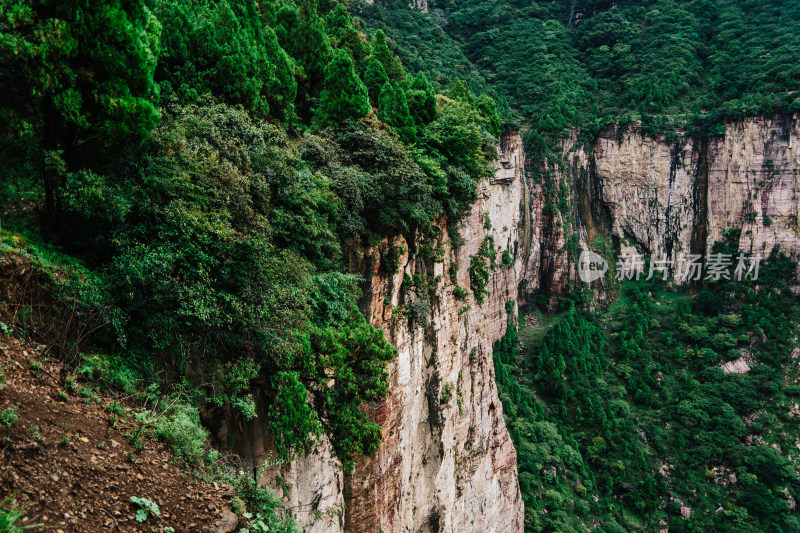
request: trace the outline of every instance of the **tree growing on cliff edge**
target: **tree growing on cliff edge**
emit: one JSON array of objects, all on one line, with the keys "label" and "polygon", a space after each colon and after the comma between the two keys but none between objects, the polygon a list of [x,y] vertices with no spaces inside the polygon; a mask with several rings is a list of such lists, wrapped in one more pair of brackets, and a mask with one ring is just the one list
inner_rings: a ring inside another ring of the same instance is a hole
[{"label": "tree growing on cliff edge", "polygon": [[335,50],[333,59],[328,67],[323,90],[321,95],[318,116],[321,123],[326,125],[335,126],[349,119],[360,119],[366,116],[371,108],[369,102],[367,88],[354,71],[352,60],[345,50]]},{"label": "tree growing on cliff edge", "polygon": [[397,84],[393,85],[389,82],[386,82],[380,93],[379,100],[379,108],[378,115],[380,119],[394,128],[405,143],[410,144],[416,142],[416,129],[413,118],[411,117],[405,93],[402,87]]},{"label": "tree growing on cliff edge", "polygon": [[6,123],[17,125],[16,135],[32,130],[39,139],[42,155],[45,190],[45,225],[53,225],[58,211],[57,191],[61,178],[55,165],[45,164],[45,154],[51,154],[50,160],[63,158],[69,166],[81,145],[139,144],[159,121],[155,101],[159,92],[153,77],[159,49],[160,24],[146,8],[143,0],[101,0],[90,7],[80,3],[51,0],[0,0],[0,91],[3,95],[0,114]]}]

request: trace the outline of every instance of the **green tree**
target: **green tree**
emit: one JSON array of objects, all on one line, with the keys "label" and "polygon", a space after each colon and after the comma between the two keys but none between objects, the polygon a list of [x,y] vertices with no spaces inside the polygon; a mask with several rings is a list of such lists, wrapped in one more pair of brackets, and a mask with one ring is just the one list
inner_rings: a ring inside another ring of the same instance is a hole
[{"label": "green tree", "polygon": [[264,27],[264,36],[266,53],[272,64],[266,95],[271,115],[284,122],[291,123],[295,116],[294,104],[298,89],[293,66],[287,54],[280,46],[276,35],[273,29],[269,27]]},{"label": "green tree", "polygon": [[336,50],[327,71],[324,88],[321,95],[318,116],[321,123],[328,125],[335,126],[349,119],[361,119],[369,113],[370,109],[367,88],[355,73],[352,60],[344,50]]},{"label": "green tree", "polygon": [[415,121],[418,126],[422,126],[431,122],[436,118],[436,99],[434,90],[427,78],[422,72],[419,72],[414,79],[407,94],[409,110]]},{"label": "green tree", "polygon": [[381,30],[377,30],[373,36],[371,46],[372,56],[382,64],[387,75],[391,81],[395,82],[405,78],[405,71],[400,61],[391,51],[388,47],[385,33]]},{"label": "green tree", "polygon": [[[155,12],[164,25],[161,44],[163,50],[156,76],[167,94],[175,94],[181,103],[195,102],[201,94],[208,92],[229,103],[242,105],[257,116],[267,116],[268,104],[262,93],[267,74],[266,69],[268,64],[259,19],[247,10],[246,3],[206,0],[194,5],[178,0],[160,0],[155,3]],[[247,20],[247,15],[252,15],[254,20]]]},{"label": "green tree", "polygon": [[378,116],[381,120],[394,128],[398,133],[403,141],[408,144],[414,143],[416,139],[416,129],[413,119],[410,114],[404,90],[397,84],[393,85],[387,81],[380,93],[379,100]]},{"label": "green tree", "polygon": [[[56,0],[1,0],[0,5],[0,89],[3,95],[0,114],[10,124],[34,128],[45,154],[61,150],[68,165],[73,167],[80,148],[106,144],[133,145],[140,143],[159,121],[156,102],[159,92],[153,78],[159,49],[160,25],[141,0],[99,0],[90,6],[83,2],[64,2]],[[58,210],[57,190],[63,177],[51,165],[43,164],[44,170],[46,221],[53,222]]]},{"label": "green tree", "polygon": [[378,100],[382,89],[389,80],[385,70],[381,62],[377,59],[373,57],[369,62],[364,75],[364,82],[368,90],[370,100],[374,107],[378,107]]},{"label": "green tree", "polygon": [[324,20],[317,14],[313,4],[298,10],[286,7],[278,11],[276,33],[282,46],[296,62],[298,67],[297,76],[298,85],[297,104],[298,113],[304,121],[308,122],[314,113],[315,102],[322,91],[328,64],[334,60],[329,38],[326,32]]},{"label": "green tree", "polygon": [[355,26],[351,17],[343,4],[337,3],[333,9],[326,16],[326,27],[333,47],[345,49],[350,55],[359,71],[365,66],[363,64],[369,52],[368,48]]}]

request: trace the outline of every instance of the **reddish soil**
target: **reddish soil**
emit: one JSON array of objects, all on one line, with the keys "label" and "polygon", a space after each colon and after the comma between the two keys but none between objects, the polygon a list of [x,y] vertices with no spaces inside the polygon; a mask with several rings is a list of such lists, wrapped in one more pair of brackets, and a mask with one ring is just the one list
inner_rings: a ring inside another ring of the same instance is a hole
[{"label": "reddish soil", "polygon": [[[168,526],[179,532],[230,531],[214,525],[224,512],[229,517],[231,486],[217,486],[198,480],[176,466],[178,461],[165,444],[145,440],[145,449],[130,459],[133,448],[124,435],[135,426],[122,418],[115,429],[109,421],[110,414],[106,409],[113,399],[102,396],[99,405],[71,392],[66,399],[58,395],[64,390],[65,368],[53,362],[41,362],[41,370],[35,373],[31,362],[41,360],[30,347],[20,345],[16,340],[0,335],[0,364],[6,383],[0,390],[0,411],[14,405],[19,416],[10,428],[0,422],[0,500],[11,494],[25,509],[29,524],[43,524],[44,528],[29,529],[57,533],[131,532],[136,531],[161,532]],[[160,517],[151,516],[142,524],[135,521],[136,506],[130,502],[131,495],[156,501],[161,511]]]}]

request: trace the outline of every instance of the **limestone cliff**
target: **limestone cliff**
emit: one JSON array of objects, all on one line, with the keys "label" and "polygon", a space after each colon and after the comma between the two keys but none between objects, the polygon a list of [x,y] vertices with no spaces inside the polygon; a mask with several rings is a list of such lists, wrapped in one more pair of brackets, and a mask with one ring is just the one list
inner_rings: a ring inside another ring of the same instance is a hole
[{"label": "limestone cliff", "polygon": [[[361,458],[352,474],[343,474],[327,440],[321,439],[314,451],[289,464],[277,462],[269,435],[259,421],[219,429],[219,433],[232,436],[245,469],[266,463],[260,479],[277,490],[303,530],[310,533],[375,532],[517,533],[523,531],[523,505],[517,479],[515,450],[506,429],[494,379],[492,344],[504,335],[510,312],[515,316],[518,276],[529,265],[519,259],[518,243],[538,238],[529,210],[520,208],[532,201],[524,177],[525,158],[519,133],[510,133],[501,140],[495,176],[478,184],[478,198],[459,229],[461,245],[455,248],[442,220],[438,235],[423,242],[405,242],[401,237],[366,250],[355,247],[350,254],[350,269],[365,278],[362,312],[398,347],[398,356],[389,364],[390,390],[385,400],[368,408],[383,432],[380,449],[373,457]],[[470,290],[469,266],[484,242],[496,252],[486,289],[490,293],[480,305]],[[501,264],[504,250],[512,260]],[[539,245],[531,247],[533,255],[541,253]]]},{"label": "limestone cliff", "polygon": [[[438,238],[442,259],[424,259],[420,250],[412,250],[414,243],[394,243],[404,249],[397,272],[386,276],[379,249],[367,250],[361,261],[369,282],[363,307],[375,324],[383,328],[399,350],[391,369],[392,385],[389,397],[374,409],[374,418],[382,425],[383,441],[376,456],[363,460],[346,480],[346,531],[522,532],[523,506],[516,475],[516,454],[504,424],[494,378],[491,344],[504,334],[509,310],[514,314],[517,280],[514,265],[502,266],[500,258],[505,249],[512,255],[517,242],[523,186],[524,155],[518,133],[504,137],[495,177],[480,184],[477,201],[461,227],[462,245],[456,249],[443,229]],[[498,254],[487,287],[489,294],[480,306],[471,293],[459,300],[455,286],[470,290],[469,266],[484,241],[492,243]],[[429,297],[430,308],[427,324],[398,316],[398,310]],[[404,278],[431,280],[426,289],[402,283]]]},{"label": "limestone cliff", "polygon": [[[673,138],[646,136],[636,124],[603,132],[591,147],[570,140],[564,144],[560,163],[527,163],[518,132],[505,135],[501,142],[495,176],[479,184],[478,198],[460,228],[461,245],[456,247],[444,227],[427,242],[406,242],[399,238],[372,248],[351,250],[351,270],[365,277],[362,311],[398,347],[398,356],[389,366],[391,386],[387,399],[369,409],[382,429],[382,445],[373,457],[360,459],[353,474],[344,475],[324,438],[315,451],[290,464],[273,463],[261,478],[283,493],[289,510],[307,532],[518,532],[523,530],[523,507],[516,475],[516,454],[505,427],[494,378],[491,344],[504,334],[509,312],[515,315],[518,302],[553,302],[575,278],[570,254],[581,248],[614,252],[633,248],[675,261],[680,253],[706,253],[728,227],[742,228],[740,248],[766,256],[775,244],[795,258],[800,251],[798,190],[800,186],[800,129],[796,117],[778,116],[727,124],[726,135],[700,141],[685,136]],[[248,444],[241,452],[247,464],[271,459],[271,445],[263,427],[227,428]],[[469,267],[483,245],[497,252],[481,305],[470,291]]]},{"label": "limestone cliff", "polygon": [[720,241],[725,230],[734,227],[742,229],[739,245],[741,250],[766,257],[775,245],[794,258],[800,250],[798,186],[800,178],[800,130],[796,116],[777,115],[773,117],[756,117],[728,124],[724,135],[698,141],[689,137],[668,141],[665,136],[652,137],[643,134],[636,124],[621,130],[615,128],[603,133],[592,148],[579,147],[567,142],[564,153],[573,185],[579,232],[588,239],[595,235],[602,235],[611,239],[618,246],[635,246],[644,252],[675,262],[680,254],[708,254],[714,242]]}]

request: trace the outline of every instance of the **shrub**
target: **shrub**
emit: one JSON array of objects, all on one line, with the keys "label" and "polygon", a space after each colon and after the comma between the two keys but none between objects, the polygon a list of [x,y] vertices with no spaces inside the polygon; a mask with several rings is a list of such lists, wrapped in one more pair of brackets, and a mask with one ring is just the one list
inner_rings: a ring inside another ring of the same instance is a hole
[{"label": "shrub", "polygon": [[0,420],[5,426],[9,428],[13,426],[13,425],[19,417],[16,407],[9,407],[0,411]]}]

